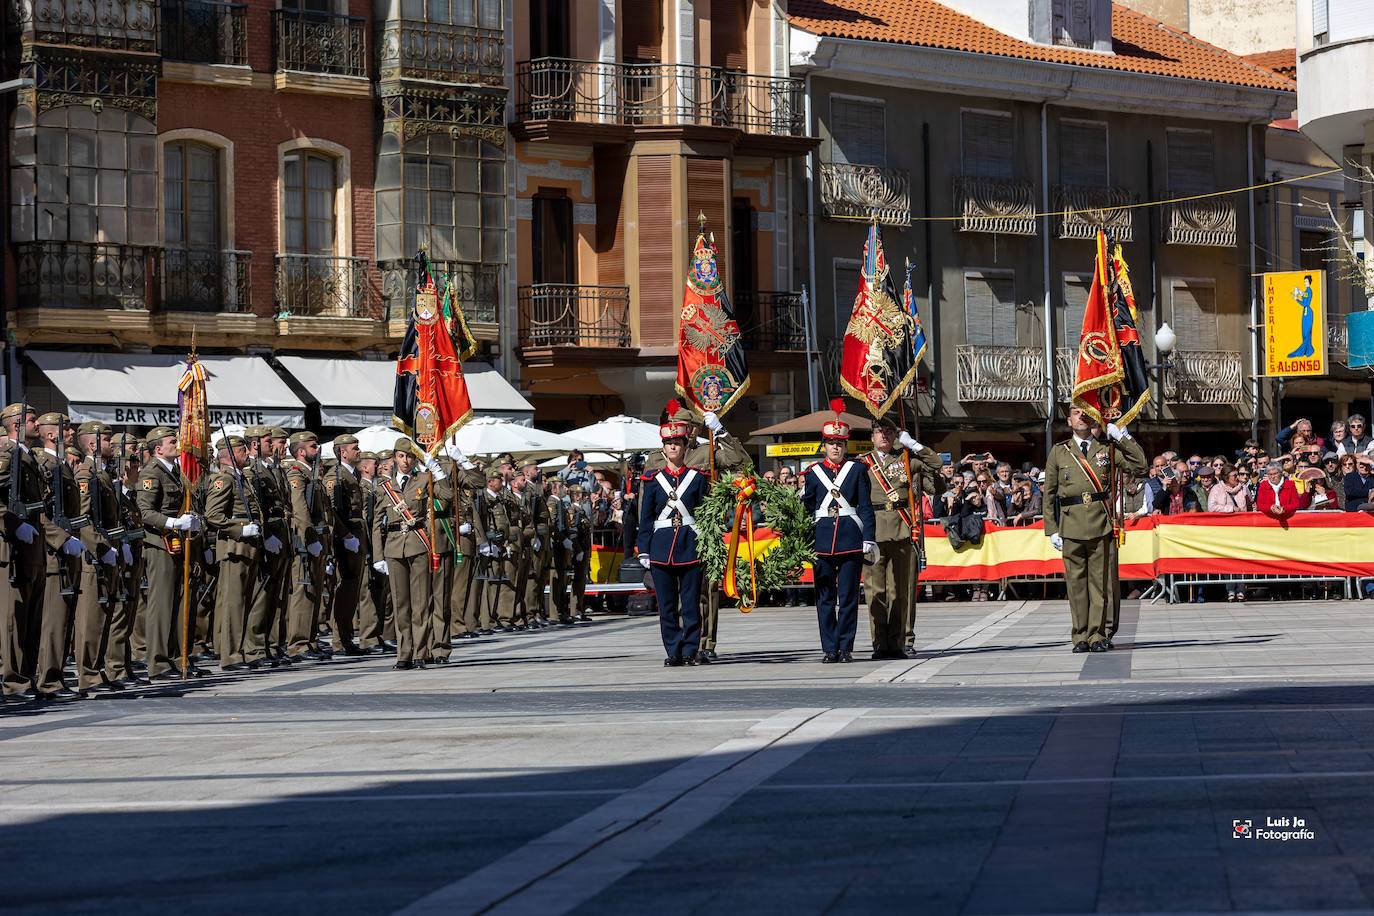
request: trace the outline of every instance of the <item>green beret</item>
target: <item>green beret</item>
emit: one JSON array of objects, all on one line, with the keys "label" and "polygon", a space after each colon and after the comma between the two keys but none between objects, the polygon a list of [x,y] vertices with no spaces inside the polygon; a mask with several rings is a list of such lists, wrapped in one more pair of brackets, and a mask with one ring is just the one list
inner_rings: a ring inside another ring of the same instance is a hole
[{"label": "green beret", "polygon": [[359,440],[353,434],[343,434],[333,438],[333,444],[336,449],[342,446],[358,444]]},{"label": "green beret", "polygon": [[500,467],[501,465],[508,464],[514,466],[516,462],[513,456],[509,453],[501,453],[493,458],[493,467]]},{"label": "green beret", "polygon": [[287,440],[288,435],[284,428],[277,426],[272,426],[270,429],[270,434],[273,439],[278,439]]},{"label": "green beret", "polygon": [[88,421],[81,424],[78,428],[78,435],[101,435],[110,432],[110,427],[102,422],[96,421]]},{"label": "green beret", "polygon": [[290,449],[300,444],[314,442],[318,442],[318,436],[313,432],[306,430],[291,434],[287,441]]},{"label": "green beret", "polygon": [[395,441],[392,450],[393,454],[396,452],[401,451],[414,454],[415,448],[412,440],[407,437],[398,437]]},{"label": "green beret", "polygon": [[177,431],[172,428],[164,426],[157,426],[150,430],[146,437],[146,443],[155,443],[166,437],[172,436],[173,437],[177,436]]},{"label": "green beret", "polygon": [[220,439],[216,441],[217,448],[225,451],[227,442],[227,448],[240,448],[245,447],[245,442],[242,437],[230,435],[225,439]]},{"label": "green beret", "polygon": [[244,430],[244,437],[250,439],[258,439],[270,435],[271,431],[270,427],[259,425],[254,425],[250,426],[246,426]]},{"label": "green beret", "polygon": [[69,422],[68,418],[63,414],[59,412],[47,412],[38,417],[37,424],[41,426],[57,426]]},{"label": "green beret", "polygon": [[504,479],[504,476],[500,470],[498,463],[493,463],[486,468],[485,473],[486,480],[500,479]]},{"label": "green beret", "polygon": [[377,453],[370,451],[361,451],[358,458],[359,461],[366,460],[379,460]]},{"label": "green beret", "polygon": [[[24,405],[18,403],[14,403],[6,406],[0,413],[0,420],[10,419],[19,416],[20,412],[24,409]],[[31,404],[27,408],[27,412],[36,415],[37,411]]]},{"label": "green beret", "polygon": [[77,448],[69,446],[65,448],[65,454],[69,457],[73,457],[79,459],[84,459],[85,455]]}]

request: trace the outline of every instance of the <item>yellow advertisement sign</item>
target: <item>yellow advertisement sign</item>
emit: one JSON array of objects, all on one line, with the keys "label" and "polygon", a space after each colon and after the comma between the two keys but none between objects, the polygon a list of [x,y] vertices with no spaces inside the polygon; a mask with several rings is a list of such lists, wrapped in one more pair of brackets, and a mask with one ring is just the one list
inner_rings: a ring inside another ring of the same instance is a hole
[{"label": "yellow advertisement sign", "polygon": [[[811,457],[819,455],[821,450],[821,441],[814,441],[766,444],[766,456],[771,457],[783,458],[790,457]],[[848,453],[852,455],[865,453],[872,449],[872,441],[850,440],[848,444]]]},{"label": "yellow advertisement sign", "polygon": [[1314,270],[1264,273],[1264,318],[1266,365],[1265,374],[1271,376],[1310,376],[1326,374],[1326,334],[1325,329],[1323,271]]}]

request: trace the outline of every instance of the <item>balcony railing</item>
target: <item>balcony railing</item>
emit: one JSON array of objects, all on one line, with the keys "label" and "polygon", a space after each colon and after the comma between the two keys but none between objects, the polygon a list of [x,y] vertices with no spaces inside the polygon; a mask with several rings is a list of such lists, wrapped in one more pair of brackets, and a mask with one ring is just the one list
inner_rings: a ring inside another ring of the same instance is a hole
[{"label": "balcony railing", "polygon": [[168,248],[161,251],[161,293],[159,307],[164,310],[242,313],[251,311],[251,253],[247,251]]},{"label": "balcony railing", "polygon": [[1044,351],[1038,347],[962,345],[957,348],[957,397],[962,402],[1016,402],[1043,403],[1045,395]]},{"label": "balcony railing", "polygon": [[911,223],[910,176],[908,170],[842,163],[821,163],[821,198],[825,216],[829,218],[852,218],[864,220],[876,219],[880,224],[906,227]]},{"label": "balcony railing", "polygon": [[1055,211],[1064,214],[1058,217],[1058,238],[1094,240],[1100,226],[1114,242],[1132,242],[1133,211],[1125,208],[1134,200],[1131,193],[1123,188],[1101,188],[1070,186],[1055,187]]},{"label": "balcony railing", "polygon": [[1171,244],[1203,246],[1233,247],[1237,244],[1236,221],[1236,210],[1233,202],[1220,198],[1208,198],[1165,205],[1162,221],[1163,227],[1163,242]]},{"label": "balcony railing", "polygon": [[210,64],[246,65],[247,5],[239,3],[202,2],[198,0],[163,0],[161,12],[162,36],[162,53],[165,60]]},{"label": "balcony railing", "polygon": [[275,281],[275,298],[279,318],[316,317],[376,319],[380,317],[370,265],[365,258],[294,254],[278,254],[276,258]]},{"label": "balcony railing", "polygon": [[526,348],[567,347],[591,347],[626,348],[630,346],[629,307],[629,288],[621,286],[586,286],[555,284],[539,284],[519,287],[519,346]]},{"label": "balcony railing", "polygon": [[380,32],[379,45],[380,78],[386,80],[403,78],[433,80],[442,82],[499,84],[503,82],[505,45],[503,31],[406,19],[393,19],[386,21]]},{"label": "balcony railing", "polygon": [[737,128],[747,133],[797,137],[805,136],[801,79],[748,74],[722,68],[667,64],[637,64],[542,58],[517,64],[517,120],[556,120],[613,125],[689,125]]},{"label": "balcony railing", "polygon": [[1181,404],[1220,406],[1235,406],[1243,402],[1243,367],[1242,354],[1238,351],[1196,351],[1180,350],[1171,355],[1172,370],[1165,374],[1164,391],[1166,400]]},{"label": "balcony railing", "polygon": [[1078,352],[1075,348],[1057,347],[1055,351],[1056,386],[1056,395],[1059,403],[1067,404],[1071,398]]},{"label": "balcony railing", "polygon": [[[446,276],[453,282],[458,302],[468,324],[497,324],[501,297],[503,266],[455,262],[433,262],[431,266],[436,275],[436,282]],[[414,259],[384,261],[378,265],[381,273],[381,286],[385,314],[389,320],[403,320],[408,317],[418,280],[417,268]]]},{"label": "balcony railing", "polygon": [[958,231],[1032,236],[1037,233],[1033,183],[1026,181],[957,175],[954,179],[955,208],[960,218]]},{"label": "balcony railing", "polygon": [[1345,365],[1349,355],[1348,344],[1348,328],[1345,314],[1327,314],[1327,357],[1330,362]]},{"label": "balcony railing", "polygon": [[367,76],[367,68],[365,20],[361,18],[299,10],[278,9],[272,12],[275,24],[274,39],[276,69],[280,71],[294,71],[351,76]]},{"label": "balcony railing", "polygon": [[736,294],[736,314],[740,321],[744,348],[750,351],[795,351],[804,352],[807,348],[802,299],[800,293],[771,291],[741,291]]},{"label": "balcony railing", "polygon": [[79,242],[46,241],[16,244],[16,279],[19,306],[38,307],[141,310],[149,306],[149,293],[158,289],[159,250],[153,247]]},{"label": "balcony railing", "polygon": [[10,16],[21,41],[74,46],[102,50],[156,52],[158,37],[158,8],[156,0],[35,0],[15,0],[10,9]]}]

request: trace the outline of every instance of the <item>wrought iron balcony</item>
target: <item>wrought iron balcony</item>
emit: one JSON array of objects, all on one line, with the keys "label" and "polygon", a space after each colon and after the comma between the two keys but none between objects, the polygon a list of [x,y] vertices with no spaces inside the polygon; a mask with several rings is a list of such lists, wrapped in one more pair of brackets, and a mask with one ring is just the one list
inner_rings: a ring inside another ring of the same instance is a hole
[{"label": "wrought iron balcony", "polygon": [[1044,351],[1038,347],[962,345],[957,348],[957,397],[962,402],[1028,402],[1034,404],[1043,402],[1045,395],[1045,376]]},{"label": "wrought iron balcony", "polygon": [[278,254],[276,258],[275,281],[275,299],[279,318],[315,317],[376,319],[380,317],[369,264],[365,258],[294,254]]},{"label": "wrought iron balcony", "polygon": [[1164,243],[1172,244],[1225,247],[1237,246],[1236,211],[1234,203],[1223,198],[1208,198],[1165,205],[1162,217]]},{"label": "wrought iron balcony", "polygon": [[1068,186],[1057,186],[1054,190],[1054,210],[1064,215],[1058,217],[1058,238],[1094,240],[1099,227],[1105,230],[1112,240],[1120,242],[1132,242],[1133,211],[1125,208],[1133,202],[1133,197],[1127,189]]},{"label": "wrought iron balcony", "polygon": [[18,304],[22,307],[143,310],[149,307],[149,295],[158,289],[159,250],[153,247],[80,242],[44,241],[16,244],[15,249]]},{"label": "wrought iron balcony", "polygon": [[1067,404],[1071,398],[1077,360],[1077,349],[1065,347],[1057,347],[1055,351],[1056,396],[1059,403]]},{"label": "wrought iron balcony", "polygon": [[158,40],[158,8],[155,0],[16,0],[10,8],[11,20],[22,42],[59,45],[70,45],[92,49],[114,51],[156,52]]},{"label": "wrought iron balcony", "polygon": [[955,176],[954,181],[955,208],[960,217],[958,231],[1033,236],[1037,233],[1033,184],[1027,181],[967,176]]},{"label": "wrought iron balcony", "polygon": [[910,176],[908,170],[842,163],[821,163],[821,199],[825,217],[832,218],[876,219],[880,224],[906,227],[911,223]]},{"label": "wrought iron balcony", "polygon": [[746,133],[793,137],[805,137],[802,79],[748,74],[722,68],[671,64],[638,64],[543,58],[517,64],[517,121],[556,120],[609,125],[686,125],[736,128]]},{"label": "wrought iron balcony", "polygon": [[406,78],[455,83],[476,83],[501,86],[504,81],[504,31],[404,19],[391,19],[384,23],[379,36],[380,79],[387,80]]},{"label": "wrought iron balcony", "polygon": [[621,286],[587,286],[556,284],[538,284],[519,287],[519,343],[522,348],[584,347],[626,348],[630,346],[629,305],[629,288]]},{"label": "wrought iron balcony", "polygon": [[1348,348],[1348,328],[1345,314],[1327,314],[1327,357],[1331,362],[1345,365],[1349,353]]},{"label": "wrought iron balcony", "polygon": [[807,348],[802,298],[799,293],[771,291],[739,291],[735,298],[736,314],[741,325],[742,338],[745,350],[768,352],[787,351],[804,352]]},{"label": "wrought iron balcony", "polygon": [[[460,262],[432,262],[431,268],[436,274],[436,281],[447,275],[454,285],[458,302],[468,324],[494,324],[498,322],[504,268],[500,265],[480,264]],[[389,320],[403,320],[408,317],[418,280],[417,266],[413,259],[401,259],[382,262],[378,265],[381,272],[381,285],[385,314]]]},{"label": "wrought iron balcony", "polygon": [[1244,396],[1242,354],[1238,351],[1198,351],[1178,350],[1171,357],[1172,370],[1165,374],[1164,383],[1165,399],[1174,403],[1190,405],[1233,406],[1241,404]]},{"label": "wrought iron balcony", "polygon": [[367,76],[366,35],[365,20],[361,18],[299,10],[278,9],[273,11],[274,23],[274,57],[277,71],[292,71],[351,76]]},{"label": "wrought iron balcony", "polygon": [[179,248],[166,248],[161,253],[161,290],[159,307],[164,310],[242,313],[251,311],[251,253],[247,251],[227,250],[203,250]]},{"label": "wrought iron balcony", "polygon": [[162,39],[162,54],[165,60],[199,63],[246,65],[247,5],[239,3],[205,2],[201,0],[163,0],[161,11]]}]

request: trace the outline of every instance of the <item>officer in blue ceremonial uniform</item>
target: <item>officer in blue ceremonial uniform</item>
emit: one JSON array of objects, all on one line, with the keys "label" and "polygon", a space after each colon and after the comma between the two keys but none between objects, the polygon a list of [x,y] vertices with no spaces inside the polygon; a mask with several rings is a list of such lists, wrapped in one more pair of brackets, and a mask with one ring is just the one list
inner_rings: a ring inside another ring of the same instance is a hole
[{"label": "officer in blue ceremonial uniform", "polygon": [[662,468],[642,476],[637,546],[640,564],[651,572],[659,609],[662,640],[666,651],[665,666],[696,665],[701,627],[699,601],[701,578],[694,513],[707,494],[708,484],[705,474],[686,465],[685,458],[690,427],[686,421],[674,419],[678,402],[670,401],[668,409],[668,420],[660,426],[664,464]]},{"label": "officer in blue ceremonial uniform", "polygon": [[802,501],[815,518],[815,552],[814,578],[820,636],[823,650],[823,663],[851,662],[857,627],[860,572],[865,558],[876,554],[875,517],[871,502],[871,486],[865,463],[846,459],[850,427],[840,418],[844,402],[837,398],[831,405],[837,416],[821,428],[825,459],[807,468]]}]

